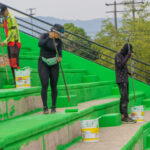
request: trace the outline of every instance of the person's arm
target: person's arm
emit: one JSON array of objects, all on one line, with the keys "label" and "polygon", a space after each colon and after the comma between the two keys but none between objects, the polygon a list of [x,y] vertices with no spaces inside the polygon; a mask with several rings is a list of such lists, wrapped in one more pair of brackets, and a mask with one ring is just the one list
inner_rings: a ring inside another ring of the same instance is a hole
[{"label": "person's arm", "polygon": [[59,57],[62,57],[62,50],[63,44],[61,40],[60,39],[57,49],[58,47],[58,53]]},{"label": "person's arm", "polygon": [[122,69],[120,68],[123,68],[131,56],[130,52],[123,60],[121,58],[118,54],[115,59],[115,60],[118,67],[118,68]]},{"label": "person's arm", "polygon": [[58,56],[59,54],[58,58],[58,62],[61,62],[62,58],[62,50],[63,44],[60,38],[60,41],[57,47],[58,51]]},{"label": "person's arm", "polygon": [[10,30],[10,34],[6,39],[4,42],[5,44],[9,43],[12,38],[17,34],[16,29],[17,28],[16,23],[16,19],[13,17],[10,18],[11,20],[12,25]]},{"label": "person's arm", "polygon": [[47,42],[49,40],[49,36],[46,35],[48,34],[42,34],[39,40],[39,44],[38,42],[39,47],[43,47]]}]

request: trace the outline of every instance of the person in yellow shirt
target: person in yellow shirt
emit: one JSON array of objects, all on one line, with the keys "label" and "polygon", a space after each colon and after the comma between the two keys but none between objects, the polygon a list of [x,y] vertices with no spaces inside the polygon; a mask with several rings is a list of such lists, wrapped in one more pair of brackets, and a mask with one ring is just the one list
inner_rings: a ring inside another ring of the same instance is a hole
[{"label": "person in yellow shirt", "polygon": [[3,27],[6,35],[6,39],[2,42],[1,43],[2,48],[3,46],[7,45],[8,55],[10,67],[11,67],[14,79],[14,85],[15,83],[15,69],[20,69],[19,62],[19,54],[21,46],[21,42],[20,40],[18,24],[15,17],[9,12],[7,6],[6,6],[2,4],[0,4],[0,15],[2,16],[3,22],[4,23],[0,24],[0,27]]}]

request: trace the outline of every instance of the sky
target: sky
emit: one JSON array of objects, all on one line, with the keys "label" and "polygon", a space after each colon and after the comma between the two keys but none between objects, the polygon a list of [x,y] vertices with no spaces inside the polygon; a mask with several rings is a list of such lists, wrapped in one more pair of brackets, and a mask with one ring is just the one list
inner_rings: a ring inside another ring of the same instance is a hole
[{"label": "sky", "polygon": [[[24,12],[28,12],[27,9],[30,8],[36,8],[36,10],[35,12],[37,16],[47,16],[54,17],[62,19],[73,20],[88,20],[92,19],[99,18],[113,17],[113,14],[109,14],[105,12],[107,11],[111,11],[113,10],[113,6],[107,7],[109,6],[105,6],[105,3],[113,3],[113,0],[0,0],[0,2],[8,5],[15,8],[20,10]],[[121,0],[117,0],[118,2],[120,1],[121,3]],[[119,5],[118,11],[120,7],[121,8]]]}]

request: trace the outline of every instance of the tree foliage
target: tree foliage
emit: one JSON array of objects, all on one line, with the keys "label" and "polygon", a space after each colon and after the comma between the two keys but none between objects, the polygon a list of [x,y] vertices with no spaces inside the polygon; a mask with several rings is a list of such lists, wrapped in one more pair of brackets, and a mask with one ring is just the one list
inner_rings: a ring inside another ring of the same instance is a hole
[{"label": "tree foliage", "polygon": [[[95,37],[94,41],[99,43],[105,46],[117,50],[115,51],[120,51],[122,47],[128,40],[129,38],[131,45],[132,43],[135,54],[134,52],[134,58],[136,58],[146,63],[150,64],[150,13],[148,9],[150,5],[150,4],[147,0],[143,1],[145,2],[144,4],[140,4],[136,9],[141,10],[136,13],[136,17],[134,21],[133,19],[130,6],[126,6],[124,9],[128,12],[122,16],[121,21],[121,25],[116,32],[115,28],[110,19],[107,19],[103,21],[102,29],[101,30]],[[149,74],[144,72],[150,72],[150,67],[137,62],[134,62],[134,69],[137,74],[137,78],[143,81],[150,83],[150,80],[146,78],[150,78]],[[103,48],[100,48],[94,44],[90,46],[106,55],[113,57],[116,55],[112,52]],[[113,66],[112,64],[99,59],[96,60],[96,61],[110,68],[114,68],[114,64]],[[101,59],[102,58],[109,61],[110,62],[114,63],[114,59],[101,55]],[[145,77],[138,76],[138,74],[139,74]],[[138,68],[140,69],[135,69]]]},{"label": "tree foliage", "polygon": [[[95,57],[89,48],[91,48],[91,43],[90,43],[87,41],[82,39],[70,34],[66,33],[65,34],[65,38],[70,39],[68,40],[64,40],[65,46],[65,48],[72,52],[76,53],[76,54],[86,58],[88,59],[95,60]],[[90,40],[90,38],[84,30],[84,29],[77,27],[73,24],[72,23],[68,23],[64,25],[65,30],[72,32],[74,34],[80,35],[82,37],[86,39]],[[95,52],[94,54],[96,54]],[[72,41],[69,41],[70,40]]]}]

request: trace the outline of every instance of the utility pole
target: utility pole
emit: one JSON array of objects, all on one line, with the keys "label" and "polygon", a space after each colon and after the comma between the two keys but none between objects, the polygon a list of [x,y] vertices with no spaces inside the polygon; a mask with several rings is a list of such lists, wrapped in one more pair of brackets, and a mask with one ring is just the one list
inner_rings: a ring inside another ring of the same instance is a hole
[{"label": "utility pole", "polygon": [[116,1],[114,1],[114,18],[115,28],[117,32],[117,8]]},{"label": "utility pole", "polygon": [[[36,10],[36,8],[30,8],[26,10],[29,11],[29,15],[31,16],[36,15],[35,14],[35,12],[33,13],[34,10]],[[32,36],[33,34],[33,26],[34,25],[31,25],[32,30]],[[32,17],[31,18],[31,24],[32,24],[33,24],[33,21]]]},{"label": "utility pole", "polygon": [[117,9],[117,5],[132,5],[132,9],[133,21],[135,20],[135,12],[138,11],[142,11],[140,10],[136,10],[135,7],[136,4],[144,4],[144,2],[143,1],[135,2],[135,0],[132,0],[132,2],[124,2],[116,3],[114,0],[114,3],[107,3],[104,5],[109,6],[113,6],[114,4],[114,11],[109,11],[106,13],[114,13],[114,17],[115,16],[115,12],[117,17],[117,12],[119,13],[128,12],[126,11],[117,11],[116,7]]},{"label": "utility pole", "polygon": [[109,6],[114,6],[114,11],[107,11],[107,13],[114,13],[114,18],[115,32],[115,42],[117,47],[117,27],[118,29],[117,22],[117,13],[121,13],[126,12],[128,11],[118,11],[117,9],[117,5],[132,5],[132,9],[133,21],[135,21],[135,11],[141,11],[139,10],[135,10],[135,4],[143,4],[144,2],[143,1],[137,2],[136,2],[133,0],[131,1],[133,2],[126,2],[116,3],[116,0],[113,2],[115,3],[107,3],[104,5]]},{"label": "utility pole", "polygon": [[133,21],[135,21],[135,2],[136,1],[132,0],[132,9]]}]

